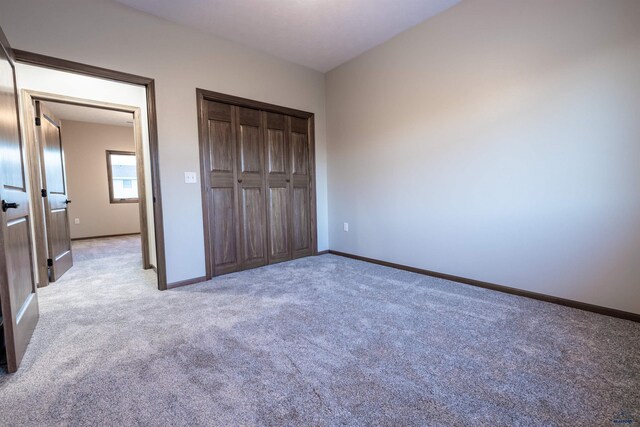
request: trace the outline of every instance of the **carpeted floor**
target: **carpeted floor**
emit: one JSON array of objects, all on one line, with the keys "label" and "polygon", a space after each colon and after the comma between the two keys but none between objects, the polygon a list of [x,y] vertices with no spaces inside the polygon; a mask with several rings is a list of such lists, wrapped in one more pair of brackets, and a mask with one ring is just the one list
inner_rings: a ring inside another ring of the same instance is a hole
[{"label": "carpeted floor", "polygon": [[0,425],[372,425],[609,426],[626,419],[640,420],[640,324],[329,255],[303,259],[221,277],[205,283],[165,292],[156,291],[154,272],[141,270],[137,237],[85,241],[74,244],[75,266],[58,282],[39,292],[41,318],[19,373],[0,376]]}]

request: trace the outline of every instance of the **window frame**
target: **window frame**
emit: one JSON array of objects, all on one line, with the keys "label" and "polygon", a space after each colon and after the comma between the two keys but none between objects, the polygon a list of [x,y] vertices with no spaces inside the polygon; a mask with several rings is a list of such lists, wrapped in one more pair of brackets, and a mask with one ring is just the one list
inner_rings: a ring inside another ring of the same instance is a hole
[{"label": "window frame", "polygon": [[[107,168],[107,173],[109,193],[109,198],[110,204],[131,203],[139,203],[139,193],[137,198],[114,198],[113,181],[112,168],[111,155],[132,155],[135,159],[136,153],[132,151],[106,150]],[[136,182],[138,182],[138,176],[137,159],[136,162]],[[138,187],[138,193],[139,191],[139,185]]]}]

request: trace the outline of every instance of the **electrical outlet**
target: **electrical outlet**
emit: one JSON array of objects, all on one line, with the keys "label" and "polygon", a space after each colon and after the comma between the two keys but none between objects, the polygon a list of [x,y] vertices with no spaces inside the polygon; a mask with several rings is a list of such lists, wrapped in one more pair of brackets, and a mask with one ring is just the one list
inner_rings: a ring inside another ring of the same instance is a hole
[{"label": "electrical outlet", "polygon": [[75,224],[80,224],[80,220],[79,218],[75,218],[74,221]]},{"label": "electrical outlet", "polygon": [[344,222],[343,226],[343,230],[344,232],[348,232],[349,230],[349,224],[346,222]]},{"label": "electrical outlet", "polygon": [[197,177],[196,172],[186,172],[184,173],[185,177],[185,183],[189,184],[193,184],[197,183]]}]

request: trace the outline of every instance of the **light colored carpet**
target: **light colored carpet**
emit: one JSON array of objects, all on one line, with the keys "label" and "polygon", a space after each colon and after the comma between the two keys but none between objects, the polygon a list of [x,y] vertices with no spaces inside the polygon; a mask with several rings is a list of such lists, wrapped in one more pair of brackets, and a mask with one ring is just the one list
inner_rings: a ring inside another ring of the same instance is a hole
[{"label": "light colored carpet", "polygon": [[609,426],[616,417],[635,417],[635,426],[640,418],[640,324],[329,255],[303,259],[221,277],[205,283],[165,292],[156,291],[154,273],[140,270],[138,238],[119,238],[80,242],[74,245],[75,266],[57,283],[40,291],[41,318],[19,373],[0,376],[0,425],[416,425],[523,425]]}]

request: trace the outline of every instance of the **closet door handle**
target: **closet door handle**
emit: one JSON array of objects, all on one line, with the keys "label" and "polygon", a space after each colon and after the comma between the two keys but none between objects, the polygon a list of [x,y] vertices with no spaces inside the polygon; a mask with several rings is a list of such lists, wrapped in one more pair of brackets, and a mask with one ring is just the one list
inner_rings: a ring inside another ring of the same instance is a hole
[{"label": "closet door handle", "polygon": [[242,183],[243,180],[242,179],[238,179],[237,181],[238,183]]}]

